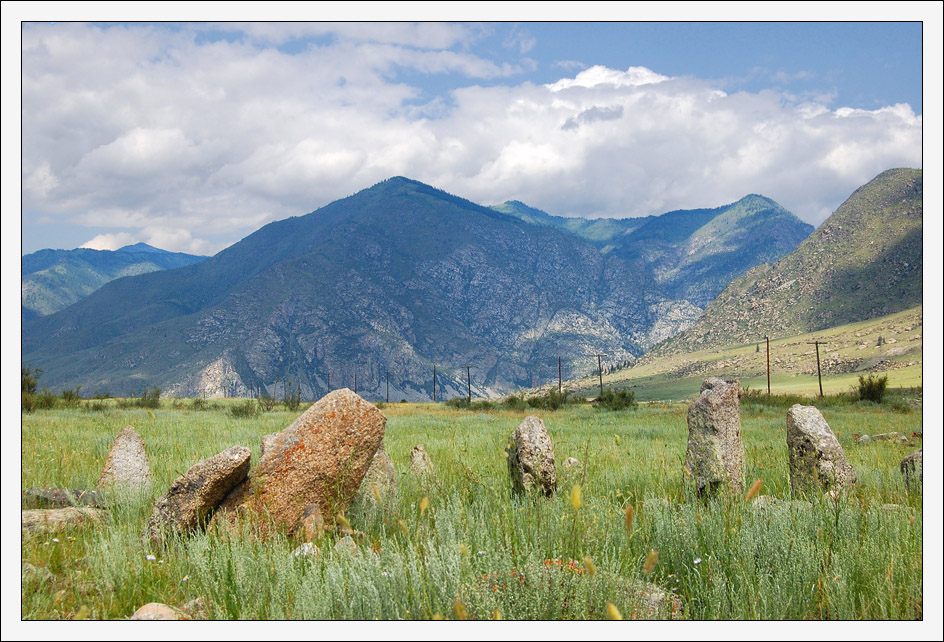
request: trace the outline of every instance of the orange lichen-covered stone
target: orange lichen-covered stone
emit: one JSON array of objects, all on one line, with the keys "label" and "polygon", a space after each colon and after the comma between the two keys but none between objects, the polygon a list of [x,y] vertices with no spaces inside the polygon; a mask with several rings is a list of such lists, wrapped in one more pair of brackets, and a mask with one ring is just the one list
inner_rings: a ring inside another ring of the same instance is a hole
[{"label": "orange lichen-covered stone", "polygon": [[[258,464],[245,481],[234,489],[222,503],[214,521],[225,519],[231,523],[241,514],[267,515],[276,526],[284,528],[288,534],[293,534],[302,525],[311,504],[318,504],[326,527],[333,525],[335,516],[344,513],[355,495],[376,451],[383,439],[386,418],[381,411],[347,388],[333,391],[314,404],[286,429],[264,438],[265,449]],[[268,532],[269,520],[261,518],[256,525],[262,533]]]}]

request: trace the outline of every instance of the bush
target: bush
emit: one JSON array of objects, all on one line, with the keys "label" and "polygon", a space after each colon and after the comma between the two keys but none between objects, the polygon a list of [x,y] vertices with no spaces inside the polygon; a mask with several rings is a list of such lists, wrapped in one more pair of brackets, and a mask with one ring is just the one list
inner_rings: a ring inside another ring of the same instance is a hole
[{"label": "bush", "polygon": [[264,392],[261,392],[258,398],[258,403],[262,411],[268,412],[274,409],[278,402],[275,398]]},{"label": "bush", "polygon": [[615,411],[623,410],[631,408],[635,409],[637,405],[633,391],[621,390],[605,389],[597,399],[600,406],[608,410]]},{"label": "bush", "polygon": [[299,387],[294,390],[290,390],[285,393],[282,401],[287,410],[295,412],[299,409],[301,401],[301,392]]},{"label": "bush", "polygon": [[552,390],[543,395],[529,398],[526,400],[528,407],[549,410],[557,410],[566,405],[578,403],[585,401],[578,397],[571,397],[569,391],[563,393]]},{"label": "bush", "polygon": [[865,401],[871,401],[875,403],[881,403],[887,386],[888,378],[886,374],[880,377],[870,374],[866,377],[859,375],[858,392],[859,399]]},{"label": "bush", "polygon": [[61,397],[63,406],[69,408],[76,407],[80,404],[81,397],[79,393],[80,386],[77,386],[74,390],[66,389],[61,392]]},{"label": "bush", "polygon": [[252,418],[260,416],[260,404],[251,399],[247,399],[230,407],[230,413],[233,417],[240,418]]}]

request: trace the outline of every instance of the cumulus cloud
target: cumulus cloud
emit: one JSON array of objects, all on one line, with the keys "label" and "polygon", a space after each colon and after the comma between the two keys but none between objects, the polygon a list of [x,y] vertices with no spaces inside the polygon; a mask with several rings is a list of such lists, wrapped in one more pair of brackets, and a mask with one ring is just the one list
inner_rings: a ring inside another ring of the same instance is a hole
[{"label": "cumulus cloud", "polygon": [[107,234],[100,234],[80,246],[82,248],[101,250],[109,250],[113,251],[128,245],[134,244],[136,240],[134,236],[128,233],[111,233]]},{"label": "cumulus cloud", "polygon": [[[89,243],[109,243],[125,234],[165,249],[202,253],[214,252],[272,220],[302,214],[394,175],[405,175],[485,204],[515,198],[555,214],[612,217],[643,216],[680,208],[718,206],[754,192],[770,196],[809,222],[818,223],[859,186],[890,166],[920,166],[922,121],[906,104],[874,110],[848,109],[771,90],[726,94],[708,80],[667,76],[640,66],[623,70],[594,66],[541,86],[517,78],[536,63],[525,58],[495,60],[466,47],[478,29],[464,25],[224,25],[228,38],[208,37],[194,28],[170,30],[144,25],[109,27],[68,24],[23,27],[23,209],[62,223],[106,229]],[[465,79],[456,89],[432,96],[415,81],[417,75]],[[323,35],[289,51],[275,45]]]}]

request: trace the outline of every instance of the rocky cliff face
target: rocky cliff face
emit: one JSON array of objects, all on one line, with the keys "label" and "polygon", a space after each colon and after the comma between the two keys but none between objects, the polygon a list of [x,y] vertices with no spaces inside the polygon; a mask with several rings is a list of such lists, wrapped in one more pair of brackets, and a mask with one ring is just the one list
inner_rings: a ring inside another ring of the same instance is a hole
[{"label": "rocky cliff face", "polygon": [[176,270],[116,281],[69,309],[24,327],[24,364],[42,368],[50,385],[105,389],[115,394],[136,392],[142,385],[157,385],[178,396],[241,396],[259,388],[279,397],[285,388],[300,388],[304,398],[318,398],[329,390],[347,386],[372,399],[385,399],[388,377],[391,401],[431,399],[433,366],[437,367],[437,398],[444,399],[467,394],[466,366],[470,366],[473,396],[491,396],[556,379],[558,354],[563,357],[565,376],[575,376],[596,367],[595,353],[605,353],[608,364],[630,361],[656,342],[692,324],[700,310],[690,302],[667,295],[657,276],[634,258],[606,251],[570,231],[532,224],[407,179],[394,178],[307,215],[273,223],[204,262]]}]

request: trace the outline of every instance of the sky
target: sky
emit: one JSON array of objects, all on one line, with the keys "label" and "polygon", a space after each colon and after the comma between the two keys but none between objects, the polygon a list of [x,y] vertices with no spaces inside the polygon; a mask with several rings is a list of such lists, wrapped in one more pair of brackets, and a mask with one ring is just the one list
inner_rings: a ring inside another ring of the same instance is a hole
[{"label": "sky", "polygon": [[559,216],[632,217],[731,203],[752,192],[769,196],[811,224],[819,224],[861,185],[889,167],[922,167],[922,23],[644,22],[327,23],[88,23],[50,21],[21,24],[21,130],[22,254],[47,247],[111,249],[141,241],[172,251],[212,254],[274,220],[304,214],[395,175],[407,176],[485,205],[516,199]]}]

